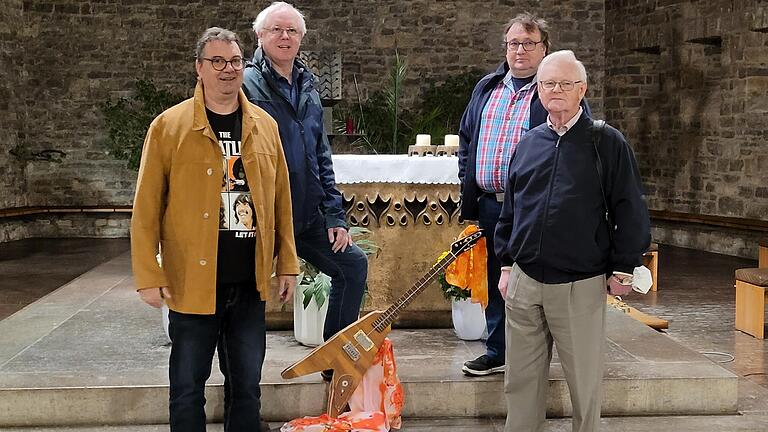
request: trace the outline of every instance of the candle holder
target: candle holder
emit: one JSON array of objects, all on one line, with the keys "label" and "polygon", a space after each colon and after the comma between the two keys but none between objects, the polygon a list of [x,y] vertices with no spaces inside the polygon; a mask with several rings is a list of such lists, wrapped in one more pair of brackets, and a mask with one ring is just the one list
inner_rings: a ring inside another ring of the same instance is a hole
[{"label": "candle holder", "polygon": [[428,145],[410,145],[408,148],[408,156],[435,156],[437,153],[437,148],[440,146]]},{"label": "candle holder", "polygon": [[452,145],[441,145],[436,147],[436,155],[439,156],[456,156],[458,153],[459,147],[457,144],[456,146]]}]

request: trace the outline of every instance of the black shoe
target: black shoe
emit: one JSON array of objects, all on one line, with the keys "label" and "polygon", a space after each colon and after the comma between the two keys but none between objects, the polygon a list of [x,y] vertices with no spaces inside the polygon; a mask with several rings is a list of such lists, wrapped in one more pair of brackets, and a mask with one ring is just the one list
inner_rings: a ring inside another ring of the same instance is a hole
[{"label": "black shoe", "polygon": [[333,369],[329,369],[321,371],[321,375],[322,379],[326,382],[331,382],[333,374]]},{"label": "black shoe", "polygon": [[503,361],[495,360],[484,354],[473,360],[468,361],[463,364],[462,371],[469,376],[483,376],[498,373],[504,373],[505,369],[505,365]]}]

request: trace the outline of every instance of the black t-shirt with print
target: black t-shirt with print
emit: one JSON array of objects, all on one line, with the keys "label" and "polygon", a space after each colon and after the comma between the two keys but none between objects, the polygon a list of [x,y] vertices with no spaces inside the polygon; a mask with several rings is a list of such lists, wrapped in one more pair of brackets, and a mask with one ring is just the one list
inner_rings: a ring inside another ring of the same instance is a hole
[{"label": "black t-shirt with print", "polygon": [[217,259],[217,283],[245,283],[255,281],[255,253],[256,231],[255,211],[241,158],[242,112],[239,108],[236,112],[226,115],[220,115],[206,109],[207,118],[218,140],[223,157],[223,165],[224,175],[220,195],[218,252]]}]

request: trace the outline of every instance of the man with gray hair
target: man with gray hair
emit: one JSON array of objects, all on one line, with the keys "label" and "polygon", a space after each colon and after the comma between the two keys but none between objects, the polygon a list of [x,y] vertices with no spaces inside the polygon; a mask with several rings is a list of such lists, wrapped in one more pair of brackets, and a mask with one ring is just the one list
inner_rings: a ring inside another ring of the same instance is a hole
[{"label": "man with gray hair", "polygon": [[[170,431],[175,432],[202,432],[206,431],[205,384],[210,375],[214,351],[218,351],[220,369],[224,377],[224,430],[230,432],[262,431],[260,381],[266,346],[265,307],[275,257],[280,301],[291,301],[299,267],[294,244],[288,171],[275,122],[262,110],[248,101],[241,89],[244,61],[237,36],[229,30],[214,27],[206,30],[198,41],[195,65],[198,81],[193,97],[163,112],[151,124],[145,139],[136,189],[131,226],[131,258],[136,287],[142,300],[153,307],[168,305],[172,346],[169,363],[170,399]],[[244,174],[234,175],[233,165],[241,160]],[[159,252],[162,258],[162,264],[155,258]]]},{"label": "man with gray hair", "polygon": [[[497,69],[480,80],[475,87],[460,124],[459,177],[461,184],[461,216],[464,220],[475,221],[488,233],[492,233],[497,223],[501,209],[507,170],[512,156],[522,136],[529,130],[545,122],[547,114],[540,100],[535,80],[536,72],[540,62],[549,51],[550,43],[547,21],[525,11],[514,17],[505,26],[503,41],[505,60]],[[500,275],[500,266],[494,250],[493,236],[489,235],[486,244],[487,248],[488,304],[485,312],[488,334],[485,353],[464,363],[462,370],[468,376],[482,376],[505,372],[504,301],[496,288]],[[584,103],[584,108],[588,113],[590,108]]]},{"label": "man with gray hair", "polygon": [[[297,255],[331,277],[331,288],[323,335],[325,341],[357,319],[367,278],[367,258],[361,249],[353,243],[349,235],[341,194],[336,187],[329,142],[323,127],[323,111],[319,95],[314,86],[315,76],[297,57],[306,29],[305,19],[301,12],[288,3],[275,2],[259,13],[253,25],[259,45],[245,71],[243,88],[249,100],[264,109],[277,121],[290,176]],[[331,370],[323,372],[323,379],[330,380]]]},{"label": "man with gray hair", "polygon": [[632,282],[633,269],[640,264],[642,255],[650,243],[649,216],[642,194],[642,185],[633,152],[620,132],[609,126],[598,128],[580,106],[587,89],[587,75],[584,67],[571,51],[558,51],[547,56],[540,63],[536,77],[541,102],[548,113],[547,122],[528,132],[520,142],[510,164],[501,214],[495,232],[495,246],[502,270],[498,287],[505,299],[506,367],[504,390],[508,409],[505,432],[541,432],[545,421],[549,366],[555,342],[571,395],[574,432],[593,432],[599,430],[602,372],[605,333],[606,275],[611,293],[626,293]]}]

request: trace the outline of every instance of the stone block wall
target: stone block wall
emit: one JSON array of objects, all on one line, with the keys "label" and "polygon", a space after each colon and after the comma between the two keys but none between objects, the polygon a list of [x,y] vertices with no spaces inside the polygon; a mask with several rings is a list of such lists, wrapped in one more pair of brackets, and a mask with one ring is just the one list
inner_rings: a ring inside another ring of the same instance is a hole
[{"label": "stone block wall", "polygon": [[24,28],[22,16],[22,0],[8,0],[0,3],[0,62],[3,66],[0,70],[0,135],[2,139],[0,146],[0,192],[0,208],[24,206],[27,202],[27,192],[24,165],[21,161],[9,153],[12,149],[16,149],[20,141],[19,133],[23,130],[20,126],[20,119],[23,115],[23,103],[24,99],[19,96],[24,94],[23,85],[26,71],[24,63],[28,53],[21,49],[19,42]]},{"label": "stone block wall", "polygon": [[[62,164],[36,160],[27,165],[28,190],[23,194],[31,205],[122,205],[131,203],[135,174],[108,156],[100,142],[104,136],[100,106],[106,99],[128,94],[135,79],[150,78],[162,87],[187,95],[194,84],[193,46],[201,30],[216,24],[239,32],[248,57],[256,46],[249,24],[268,2],[231,1],[227,2],[135,1],[130,2],[77,0],[23,1],[23,10],[17,13],[24,21],[23,51],[36,54],[25,58],[28,78],[23,86],[25,105],[22,145],[33,152],[55,149],[67,152]],[[356,0],[341,2],[326,0],[297,5],[307,14],[309,32],[303,44],[307,50],[339,50],[343,60],[344,98],[356,99],[353,80],[356,76],[363,97],[383,86],[396,49],[410,64],[406,85],[406,103],[413,103],[428,84],[473,68],[491,70],[505,57],[501,43],[504,24],[511,17],[522,10],[539,11],[550,21],[556,48],[572,48],[584,59],[595,81],[589,95],[594,107],[600,111],[603,61],[603,0],[585,0],[565,3],[554,1],[487,1],[480,8],[473,1],[380,1]]]},{"label": "stone block wall", "polygon": [[4,219],[0,219],[0,243],[29,238],[124,238],[129,236],[130,222],[130,213],[48,213],[41,215],[33,215],[16,217]]},{"label": "stone block wall", "polygon": [[622,130],[634,146],[648,194],[648,206],[652,209],[767,220],[768,211],[768,123],[766,115],[768,111],[768,18],[764,2],[757,0],[727,1],[641,1],[606,1],[606,65],[605,110],[608,120]]}]

